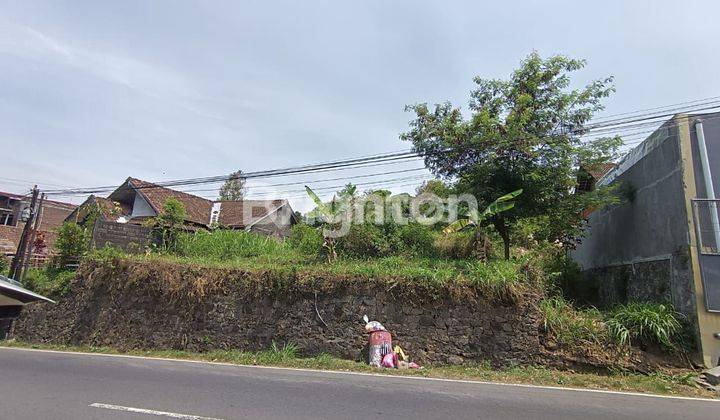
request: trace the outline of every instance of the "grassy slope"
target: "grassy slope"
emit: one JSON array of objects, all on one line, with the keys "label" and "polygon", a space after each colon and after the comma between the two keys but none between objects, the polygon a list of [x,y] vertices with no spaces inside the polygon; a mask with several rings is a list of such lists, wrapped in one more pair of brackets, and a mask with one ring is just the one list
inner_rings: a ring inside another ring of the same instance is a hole
[{"label": "grassy slope", "polygon": [[667,395],[714,398],[720,398],[718,394],[697,388],[693,384],[695,373],[690,371],[682,372],[672,375],[658,373],[649,375],[642,375],[624,372],[617,372],[610,375],[603,375],[571,372],[531,366],[517,366],[499,370],[493,369],[489,364],[480,364],[457,366],[438,366],[426,367],[421,370],[376,369],[358,362],[340,359],[325,355],[309,358],[297,357],[293,348],[272,349],[260,352],[245,352],[236,350],[214,351],[203,353],[195,353],[175,350],[157,351],[134,351],[122,352],[108,347],[84,347],[32,344],[13,341],[0,342],[0,346],[109,354],[120,354],[177,359],[219,362],[243,365],[273,366],[324,370],[362,372],[382,374],[470,380],[578,388],[635,392]]}]

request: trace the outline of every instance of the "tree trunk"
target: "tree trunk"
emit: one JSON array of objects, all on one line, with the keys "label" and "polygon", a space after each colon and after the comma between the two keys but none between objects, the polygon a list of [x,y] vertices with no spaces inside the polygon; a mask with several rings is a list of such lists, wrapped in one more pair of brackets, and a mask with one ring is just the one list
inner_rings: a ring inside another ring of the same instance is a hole
[{"label": "tree trunk", "polygon": [[495,218],[493,223],[496,229],[501,237],[503,241],[504,251],[504,256],[506,260],[510,260],[510,237],[509,230],[503,218]]}]

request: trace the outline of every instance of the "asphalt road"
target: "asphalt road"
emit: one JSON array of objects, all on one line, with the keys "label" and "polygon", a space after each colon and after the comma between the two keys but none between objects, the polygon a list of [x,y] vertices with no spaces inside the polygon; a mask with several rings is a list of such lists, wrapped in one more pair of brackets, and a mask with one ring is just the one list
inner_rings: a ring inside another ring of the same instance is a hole
[{"label": "asphalt road", "polygon": [[0,348],[0,419],[155,419],[168,418],[195,419],[358,419],[377,418],[400,419],[584,419],[720,419],[720,402],[534,387],[432,380],[267,368],[243,367],[213,364]]}]

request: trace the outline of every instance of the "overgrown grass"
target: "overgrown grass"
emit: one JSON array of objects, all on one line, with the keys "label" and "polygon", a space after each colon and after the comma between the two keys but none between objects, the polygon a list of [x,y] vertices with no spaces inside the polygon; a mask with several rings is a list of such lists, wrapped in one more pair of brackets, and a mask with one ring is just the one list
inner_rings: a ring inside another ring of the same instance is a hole
[{"label": "overgrown grass", "polygon": [[596,309],[577,309],[569,302],[560,296],[556,296],[541,301],[539,306],[544,318],[544,326],[546,330],[552,332],[559,344],[571,347],[581,345],[588,342],[599,343],[607,341],[608,337],[608,332],[606,327],[603,322],[602,314]]},{"label": "overgrown grass", "polygon": [[544,318],[544,328],[552,333],[559,343],[570,347],[592,342],[599,344],[612,342],[621,347],[636,345],[660,344],[664,349],[672,352],[678,350],[675,337],[682,332],[681,315],[674,311],[671,305],[646,302],[635,302],[618,306],[609,312],[603,313],[594,308],[586,309],[578,309],[558,295],[541,301],[539,306]]},{"label": "overgrown grass", "polygon": [[126,256],[122,257],[154,263],[158,261],[176,264],[202,267],[265,272],[273,272],[276,278],[353,278],[359,280],[364,279],[387,282],[389,286],[393,283],[407,281],[416,283],[430,289],[439,289],[452,285],[461,285],[474,286],[487,297],[493,299],[516,299],[524,292],[536,286],[522,270],[523,262],[501,260],[485,262],[477,262],[431,258],[409,258],[396,256],[372,259],[352,259],[344,258],[331,262],[313,259],[277,258],[273,255],[269,255],[221,260],[209,258],[150,254],[138,256]]},{"label": "overgrown grass", "polygon": [[154,253],[146,255],[124,255],[120,251],[107,248],[89,253],[89,258],[106,262],[119,258],[128,258],[153,262],[158,260],[174,263],[216,268],[238,268],[251,271],[272,271],[284,277],[303,276],[323,276],[356,277],[360,279],[385,279],[389,281],[404,280],[414,281],[432,287],[439,287],[449,284],[462,284],[475,286],[492,298],[517,298],[522,292],[538,285],[531,283],[522,268],[527,266],[527,261],[514,261],[496,260],[486,261],[451,259],[436,257],[389,256],[365,259],[344,257],[332,262],[308,254],[308,250],[298,246],[295,242],[279,240],[242,231],[228,231],[219,230],[212,232],[202,232],[180,235],[175,252]]},{"label": "overgrown grass", "polygon": [[123,354],[141,356],[228,363],[242,365],[272,366],[381,374],[484,381],[607,390],[626,391],[667,395],[718,398],[717,394],[694,387],[695,372],[689,371],[680,371],[672,373],[657,372],[646,375],[620,371],[604,375],[588,373],[579,373],[534,366],[513,366],[496,370],[488,363],[467,364],[460,366],[427,366],[421,370],[378,369],[359,362],[341,359],[325,354],[307,358],[297,357],[297,348],[291,344],[276,345],[265,351],[255,352],[247,352],[236,350],[218,350],[202,353],[197,353],[178,350],[159,350],[149,351],[139,350],[121,351],[107,347],[89,347],[23,343],[12,341],[0,342],[0,346],[107,354]]},{"label": "overgrown grass", "polygon": [[283,260],[294,257],[296,258],[300,256],[296,251],[285,242],[268,237],[242,231],[222,230],[216,230],[212,232],[200,231],[193,234],[184,233],[178,236],[177,255],[193,258],[204,258],[222,261],[235,259],[270,255],[274,257],[279,257]]},{"label": "overgrown grass", "polygon": [[607,325],[610,333],[620,345],[657,343],[669,350],[675,350],[674,337],[681,331],[680,315],[668,304],[660,304],[645,302],[633,302],[628,304],[616,307],[607,321]]}]

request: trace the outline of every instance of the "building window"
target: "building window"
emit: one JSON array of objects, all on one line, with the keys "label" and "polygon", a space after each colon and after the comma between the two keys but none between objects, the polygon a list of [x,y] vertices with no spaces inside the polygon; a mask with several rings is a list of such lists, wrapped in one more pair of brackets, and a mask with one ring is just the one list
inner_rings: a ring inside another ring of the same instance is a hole
[{"label": "building window", "polygon": [[12,214],[8,213],[0,213],[0,225],[13,226],[14,226],[14,219]]},{"label": "building window", "polygon": [[697,239],[697,244],[701,254],[710,255],[720,255],[720,200],[704,199],[692,199],[694,221]]}]

